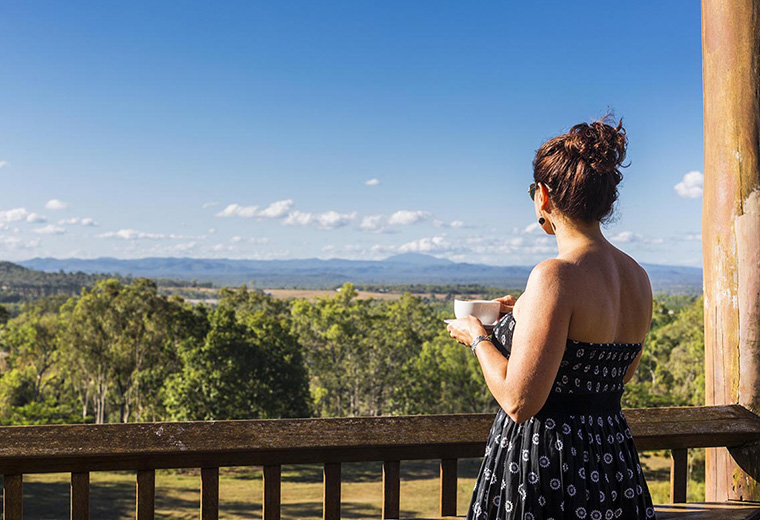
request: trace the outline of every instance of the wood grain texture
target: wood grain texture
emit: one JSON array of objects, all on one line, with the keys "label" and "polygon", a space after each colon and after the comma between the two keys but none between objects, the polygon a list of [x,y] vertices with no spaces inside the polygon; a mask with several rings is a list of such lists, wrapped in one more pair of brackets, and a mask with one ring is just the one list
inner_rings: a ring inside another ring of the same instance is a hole
[{"label": "wood grain texture", "polygon": [[325,463],[323,470],[323,520],[340,520],[341,500],[341,463]]},{"label": "wood grain texture", "polygon": [[263,468],[263,520],[280,520],[281,510],[281,465],[265,465]]},{"label": "wood grain texture", "polygon": [[[760,0],[702,0],[703,95],[705,152],[702,227],[705,317],[705,387],[707,404],[740,404],[760,414],[760,199],[760,46]],[[760,500],[760,466],[741,467],[724,449],[708,449],[706,453],[706,498],[717,501],[728,499]]]},{"label": "wood grain texture", "polygon": [[671,503],[685,503],[687,500],[687,491],[688,449],[673,449],[671,452],[670,490],[670,497]]},{"label": "wood grain texture", "polygon": [[3,504],[3,520],[23,520],[23,475],[19,474],[4,474]]},{"label": "wood grain texture", "polygon": [[71,520],[89,520],[89,501],[90,481],[88,472],[71,472],[70,491],[70,516]]},{"label": "wood grain texture", "polygon": [[155,470],[140,470],[137,472],[136,485],[136,520],[153,520],[155,512]]},{"label": "wood grain texture", "polygon": [[219,467],[201,468],[200,503],[200,514],[201,520],[218,520],[219,514]]},{"label": "wood grain texture", "polygon": [[400,511],[400,460],[387,460],[383,462],[382,473],[383,500],[382,505],[382,519],[398,519]]},{"label": "wood grain texture", "polygon": [[[494,414],[453,414],[447,415],[184,422],[0,427],[0,470],[3,474],[170,468],[389,460],[412,460],[478,457],[483,455],[486,440],[494,418]],[[738,405],[708,407],[681,407],[623,410],[639,450],[719,446],[737,446],[760,439],[760,418]]]},{"label": "wood grain texture", "polygon": [[447,516],[455,516],[457,512],[457,494],[458,472],[458,463],[457,459],[442,459],[440,462],[440,514],[442,517]]}]

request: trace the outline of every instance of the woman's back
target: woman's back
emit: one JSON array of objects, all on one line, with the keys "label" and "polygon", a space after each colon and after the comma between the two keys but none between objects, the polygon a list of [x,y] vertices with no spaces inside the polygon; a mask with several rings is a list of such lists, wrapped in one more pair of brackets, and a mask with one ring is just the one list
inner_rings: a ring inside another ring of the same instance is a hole
[{"label": "woman's back", "polygon": [[652,296],[650,283],[645,271],[630,257],[608,243],[597,243],[588,247],[578,248],[560,256],[557,260],[568,263],[569,268],[562,271],[569,279],[564,282],[566,302],[573,309],[567,338],[583,342],[604,343],[618,342],[627,343],[642,343],[650,325],[652,308]]}]

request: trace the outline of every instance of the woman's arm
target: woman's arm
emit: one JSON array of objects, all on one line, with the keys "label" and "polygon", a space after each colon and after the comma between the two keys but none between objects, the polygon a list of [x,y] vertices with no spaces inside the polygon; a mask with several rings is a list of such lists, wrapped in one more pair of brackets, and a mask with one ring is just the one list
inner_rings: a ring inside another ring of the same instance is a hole
[{"label": "woman's arm", "polygon": [[[510,358],[506,359],[491,342],[483,341],[477,346],[475,352],[481,366],[487,386],[498,403],[515,422],[524,422],[540,410],[547,399],[564,353],[571,314],[571,307],[568,300],[567,270],[571,267],[559,260],[548,260],[535,267],[529,278],[526,289],[519,299],[519,319],[515,327]],[[479,325],[477,319],[470,317],[449,324],[449,331],[458,341],[469,344],[479,333],[472,320]]]},{"label": "woman's arm", "polygon": [[566,347],[572,308],[568,295],[572,293],[569,284],[572,266],[560,260],[552,259],[538,264],[531,273],[526,288],[519,301],[508,371],[498,387],[499,394],[495,396],[506,412],[517,423],[523,422],[536,414],[543,406],[550,393]]}]

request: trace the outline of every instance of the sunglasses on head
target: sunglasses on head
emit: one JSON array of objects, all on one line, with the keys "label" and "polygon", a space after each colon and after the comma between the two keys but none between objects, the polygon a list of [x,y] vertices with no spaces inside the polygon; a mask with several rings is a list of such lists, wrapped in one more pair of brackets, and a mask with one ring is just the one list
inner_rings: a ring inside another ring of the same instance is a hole
[{"label": "sunglasses on head", "polygon": [[[529,191],[530,200],[534,200],[535,193],[538,187],[538,183],[534,182],[529,185],[528,193]],[[547,191],[551,191],[548,186],[547,187]]]}]

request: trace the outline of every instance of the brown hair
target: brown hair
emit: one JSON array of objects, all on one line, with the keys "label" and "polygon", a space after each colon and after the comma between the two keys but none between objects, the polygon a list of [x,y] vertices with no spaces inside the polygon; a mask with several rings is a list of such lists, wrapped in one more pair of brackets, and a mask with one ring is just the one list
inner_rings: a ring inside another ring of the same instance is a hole
[{"label": "brown hair", "polygon": [[598,221],[606,221],[612,213],[613,206],[618,196],[617,185],[622,181],[622,174],[618,168],[629,166],[622,163],[626,155],[627,138],[625,130],[622,126],[622,118],[616,125],[610,113],[590,124],[581,123],[574,126],[566,133],[548,140],[537,151],[533,164],[535,181],[545,185],[550,189],[549,198],[556,208],[567,217],[587,222]]}]

